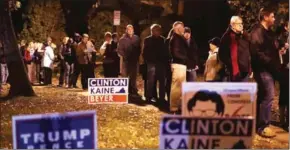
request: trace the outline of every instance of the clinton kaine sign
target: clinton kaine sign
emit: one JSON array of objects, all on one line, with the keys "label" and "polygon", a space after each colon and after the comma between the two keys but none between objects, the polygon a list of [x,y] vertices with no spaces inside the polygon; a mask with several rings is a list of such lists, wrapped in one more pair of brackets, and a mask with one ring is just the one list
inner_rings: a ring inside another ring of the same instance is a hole
[{"label": "clinton kaine sign", "polygon": [[128,86],[129,82],[128,78],[90,78],[89,80],[88,93],[89,91],[88,102],[89,104],[108,103],[128,103]]}]

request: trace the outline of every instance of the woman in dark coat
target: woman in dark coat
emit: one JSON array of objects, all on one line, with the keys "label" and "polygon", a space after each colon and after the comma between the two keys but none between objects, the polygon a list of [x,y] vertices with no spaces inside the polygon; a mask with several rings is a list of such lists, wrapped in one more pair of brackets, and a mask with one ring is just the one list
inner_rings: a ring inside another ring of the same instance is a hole
[{"label": "woman in dark coat", "polygon": [[[104,71],[104,75],[106,78],[113,77],[111,78],[118,77],[119,73],[119,57],[116,50],[117,48],[117,44],[118,44],[116,39],[117,34],[112,35],[110,32],[106,32],[105,35],[105,41],[100,49],[101,53],[104,55],[103,66]],[[113,39],[115,40],[112,40]]]}]

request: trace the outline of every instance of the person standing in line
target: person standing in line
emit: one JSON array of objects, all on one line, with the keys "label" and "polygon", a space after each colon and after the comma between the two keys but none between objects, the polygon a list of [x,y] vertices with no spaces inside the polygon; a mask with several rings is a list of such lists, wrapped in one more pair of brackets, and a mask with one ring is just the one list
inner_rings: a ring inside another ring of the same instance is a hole
[{"label": "person standing in line", "polygon": [[161,35],[161,26],[157,24],[154,24],[150,27],[151,31],[151,35],[145,38],[144,43],[143,57],[145,62],[147,65],[147,79],[146,100],[151,103],[151,102],[155,102],[155,100],[153,100],[154,96],[154,91],[156,91],[156,82],[154,81],[158,81],[159,85],[159,96],[158,103],[160,103],[161,104],[165,102],[166,78],[166,65],[168,61],[168,53],[169,53],[166,48],[165,42],[165,38]]},{"label": "person standing in line", "polygon": [[87,90],[88,86],[88,80],[90,72],[89,59],[90,61],[90,53],[87,46],[89,40],[89,36],[87,34],[83,34],[82,40],[78,45],[76,51],[76,55],[78,62],[80,66],[81,76],[81,80],[82,88],[83,90]]},{"label": "person standing in line", "polygon": [[187,82],[191,82],[196,81],[197,77],[197,75],[196,71],[199,69],[198,64],[198,50],[197,45],[195,41],[191,35],[191,29],[189,27],[185,27],[185,31],[184,36],[188,45],[188,56],[187,67],[187,71],[186,76]]},{"label": "person standing in line", "polygon": [[[71,48],[68,47],[68,43],[69,37],[64,37],[61,45],[60,46],[58,55],[59,63],[59,68],[60,74],[59,79],[59,83],[58,87],[62,87],[65,79],[64,80],[65,69],[66,71],[66,66],[64,58],[64,56],[63,56],[66,51],[69,51],[67,50]],[[65,86],[67,86],[66,84]]]},{"label": "person standing in line", "polygon": [[271,30],[271,28],[274,24],[275,19],[274,15],[274,11],[268,8],[262,8],[259,15],[260,23],[258,24],[252,29],[251,34],[250,47],[252,66],[254,77],[258,85],[257,102],[257,122],[256,126],[257,130],[256,130],[259,135],[263,137],[271,138],[276,136],[275,134],[269,127],[271,119],[271,109],[275,94],[275,88],[274,81],[278,78],[279,74],[279,69],[280,65],[278,48],[276,44],[276,38]]},{"label": "person standing in line", "polygon": [[250,62],[249,38],[247,33],[243,31],[243,22],[241,17],[237,16],[232,16],[229,27],[226,31],[221,39],[221,44],[220,44],[218,56],[220,61],[224,64],[224,68],[229,76],[228,81],[233,82],[247,82],[251,73]]},{"label": "person standing in line", "polygon": [[134,34],[134,28],[133,26],[129,24],[126,28],[126,32],[122,37],[119,42],[117,49],[119,56],[121,56],[121,75],[124,77],[129,77],[129,92],[130,96],[139,97],[138,91],[136,83],[138,66],[138,61],[141,51],[141,49],[140,40],[138,36]]},{"label": "person standing in line", "polygon": [[35,80],[35,67],[34,69],[35,65],[33,64],[34,62],[33,63],[34,59],[34,52],[35,54],[34,43],[32,42],[30,42],[26,50],[24,56],[25,54],[25,63],[27,66],[27,72],[30,83],[33,85]]},{"label": "person standing in line", "polygon": [[278,39],[279,39],[279,48],[280,58],[281,68],[281,72],[279,80],[280,89],[279,100],[280,121],[280,125],[284,130],[289,131],[289,28],[290,24],[287,20],[287,22],[283,24],[283,30]]},{"label": "person standing in line", "polygon": [[[64,42],[60,49],[61,50],[60,55],[61,58],[64,64],[64,82],[66,88],[71,88],[72,86],[72,79],[74,68],[74,57],[72,55],[72,40],[71,42],[67,36],[64,40]],[[62,87],[62,84],[61,85]]]},{"label": "person standing in line", "polygon": [[95,45],[94,47],[95,43],[95,40],[93,39],[89,39],[89,41],[87,43],[87,48],[88,52],[87,54],[88,58],[87,56],[88,60],[88,78],[95,78],[95,74],[96,62],[96,56],[97,58],[96,54]]},{"label": "person standing in line", "polygon": [[79,65],[78,60],[76,54],[78,44],[81,42],[81,38],[83,38],[77,33],[75,33],[74,36],[72,47],[72,55],[74,62],[74,68],[72,80],[72,84],[73,88],[78,88],[77,85],[77,81],[81,71],[80,70],[80,63]]},{"label": "person standing in line", "polygon": [[105,35],[105,41],[101,47],[100,50],[101,54],[104,56],[103,65],[104,73],[104,77],[109,78],[114,78],[118,77],[119,71],[119,66],[117,62],[119,61],[119,57],[116,50],[117,48],[117,44],[116,42],[112,40],[112,35],[110,32],[106,32]]},{"label": "person standing in line", "polygon": [[166,37],[165,43],[168,53],[168,61],[166,67],[166,94],[168,102],[170,101],[170,95],[171,87],[172,77],[172,73],[171,68],[172,58],[170,50],[169,45],[170,40],[174,32],[174,31],[173,27],[169,32],[167,38]]},{"label": "person standing in line", "polygon": [[44,85],[52,85],[52,72],[53,66],[54,56],[55,58],[53,48],[50,46],[46,46],[45,48],[44,55],[42,63],[43,68],[44,72]]},{"label": "person standing in line", "polygon": [[1,91],[2,85],[6,85],[7,84],[7,80],[9,75],[8,67],[6,61],[5,55],[4,48],[2,41],[0,41],[0,71],[1,75],[0,82],[0,93]]},{"label": "person standing in line", "polygon": [[205,65],[204,75],[205,77],[205,81],[210,82],[217,82],[222,80],[222,78],[220,74],[219,73],[222,67],[222,65],[218,59],[219,48],[220,42],[220,38],[216,37],[208,41],[210,49],[208,58]]},{"label": "person standing in line", "polygon": [[184,25],[181,21],[176,21],[173,25],[174,31],[173,35],[169,43],[170,50],[172,58],[172,62],[171,66],[172,72],[172,81],[171,85],[170,104],[170,111],[174,114],[180,114],[181,112],[181,99],[182,93],[181,89],[183,81],[184,82],[186,82],[186,69],[187,69],[186,65],[188,61],[188,46],[186,41],[183,35],[184,35]]},{"label": "person standing in line", "polygon": [[34,63],[35,67],[34,67],[35,69],[36,83],[39,84],[41,83],[41,63],[43,56],[42,43],[35,43],[34,47],[35,45],[34,59]]}]

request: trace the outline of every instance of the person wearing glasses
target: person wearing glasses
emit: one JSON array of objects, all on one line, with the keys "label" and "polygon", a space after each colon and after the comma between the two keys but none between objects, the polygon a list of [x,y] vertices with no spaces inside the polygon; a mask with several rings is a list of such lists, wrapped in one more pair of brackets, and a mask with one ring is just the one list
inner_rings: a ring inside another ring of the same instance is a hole
[{"label": "person wearing glasses", "polygon": [[200,90],[188,101],[187,106],[188,111],[191,116],[202,117],[212,117],[223,116],[225,108],[225,106],[224,102],[222,98],[217,92],[213,91],[204,90]]},{"label": "person wearing glasses", "polygon": [[248,35],[247,33],[243,31],[243,22],[241,17],[237,16],[232,16],[230,21],[230,25],[229,27],[224,34],[221,39],[218,56],[220,61],[224,64],[223,68],[225,73],[225,75],[227,78],[226,80],[230,82],[247,82],[251,73],[250,64],[250,47]]}]

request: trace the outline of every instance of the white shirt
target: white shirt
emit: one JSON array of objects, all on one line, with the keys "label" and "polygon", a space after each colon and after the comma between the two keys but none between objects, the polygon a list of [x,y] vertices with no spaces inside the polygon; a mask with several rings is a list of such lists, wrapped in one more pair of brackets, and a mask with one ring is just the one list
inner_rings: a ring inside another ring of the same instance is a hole
[{"label": "white shirt", "polygon": [[108,41],[110,42],[105,41],[102,45],[100,49],[100,52],[102,56],[105,52],[107,44],[111,44],[112,42],[112,40]]},{"label": "white shirt", "polygon": [[54,52],[52,48],[50,46],[46,46],[48,47],[45,47],[44,55],[43,57],[42,66],[44,67],[51,68],[52,70],[53,66],[53,62],[55,55],[54,57]]}]

